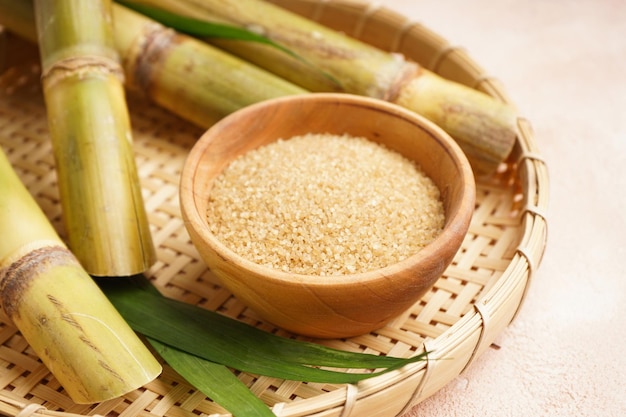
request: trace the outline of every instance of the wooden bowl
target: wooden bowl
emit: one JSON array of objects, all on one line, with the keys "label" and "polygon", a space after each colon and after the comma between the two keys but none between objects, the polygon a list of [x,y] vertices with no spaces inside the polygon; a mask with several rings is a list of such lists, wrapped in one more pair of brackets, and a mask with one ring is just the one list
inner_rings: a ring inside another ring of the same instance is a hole
[{"label": "wooden bowl", "polygon": [[[268,321],[294,333],[321,338],[348,337],[366,333],[379,328],[417,302],[442,274],[460,247],[469,227],[475,204],[475,183],[469,163],[456,143],[438,126],[398,106],[378,100],[344,94],[318,93],[275,99],[249,106],[223,119],[208,130],[193,147],[185,163],[180,184],[180,197],[182,216],[193,243],[210,269],[234,295]],[[206,215],[209,197],[214,180],[233,159],[248,151],[274,141],[307,133],[347,134],[364,137],[383,144],[416,161],[440,190],[446,217],[444,228],[435,240],[417,253],[396,264],[373,271],[339,276],[318,276],[287,273],[251,262],[234,253],[211,233]]]}]

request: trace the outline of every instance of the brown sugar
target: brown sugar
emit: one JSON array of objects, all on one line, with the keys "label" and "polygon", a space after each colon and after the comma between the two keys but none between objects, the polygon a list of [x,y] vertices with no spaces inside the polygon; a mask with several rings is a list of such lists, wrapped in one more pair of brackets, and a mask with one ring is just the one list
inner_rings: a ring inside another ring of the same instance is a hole
[{"label": "brown sugar", "polygon": [[324,134],[308,134],[277,141],[244,154],[230,164],[216,180],[211,191],[207,217],[212,233],[234,252],[255,263],[293,273],[315,275],[341,275],[359,273],[381,268],[398,262],[416,253],[434,239],[442,230],[445,218],[438,189],[416,164],[398,153],[365,138]]}]

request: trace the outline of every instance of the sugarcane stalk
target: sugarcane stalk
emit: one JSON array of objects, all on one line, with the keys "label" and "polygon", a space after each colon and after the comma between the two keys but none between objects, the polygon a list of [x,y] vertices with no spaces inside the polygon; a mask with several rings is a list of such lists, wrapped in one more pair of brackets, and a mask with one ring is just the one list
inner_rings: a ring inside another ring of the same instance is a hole
[{"label": "sugarcane stalk", "polygon": [[42,81],[50,134],[55,157],[64,220],[70,247],[90,274],[98,276],[126,276],[144,272],[155,262],[155,254],[135,163],[130,124],[123,85],[123,75],[113,43],[111,24],[110,2],[74,0],[58,1],[35,1],[35,14],[42,68]]},{"label": "sugarcane stalk", "polygon": [[[492,174],[511,152],[516,136],[516,113],[512,106],[501,102],[485,94],[445,79],[396,54],[386,52],[265,1],[256,0],[138,0],[138,2],[187,16],[236,26],[255,31],[284,46],[313,64],[313,68],[287,54],[262,44],[212,38],[207,40],[311,91],[337,91],[368,96],[391,101],[423,115],[439,125],[456,139],[467,155],[477,176]],[[324,72],[332,77],[323,77]]]},{"label": "sugarcane stalk", "polygon": [[[319,32],[320,25],[265,2],[210,0],[132,0],[128,2],[148,5],[181,15],[243,28],[264,36],[294,52],[295,57],[269,45],[245,41],[227,40],[218,37],[207,39],[210,43],[217,45],[310,91],[332,91],[366,95],[376,98],[388,100],[396,93],[396,88],[415,73],[417,66],[399,56],[392,56],[378,49],[364,46],[361,42],[324,27],[323,32]],[[293,22],[284,22],[292,18]]]},{"label": "sugarcane stalk", "polygon": [[66,246],[15,172],[5,154],[0,149],[0,272],[0,303],[4,312],[12,321],[38,356],[62,385],[76,403],[94,403],[114,398],[136,389],[157,377],[161,370],[161,366],[112,305]]},{"label": "sugarcane stalk", "polygon": [[[280,96],[306,93],[306,90],[219,49],[186,35],[182,35],[120,5],[113,4],[114,40],[124,70],[126,85],[129,89],[141,92],[163,108],[201,127],[208,127],[229,113],[253,103]],[[32,0],[0,0],[0,23],[18,35],[33,42],[37,42],[32,4]]]},{"label": "sugarcane stalk", "polygon": [[[370,96],[391,101],[415,111],[437,123],[456,139],[466,153],[477,175],[490,175],[510,153],[516,136],[515,120],[516,114],[513,108],[471,88],[447,80],[397,55],[382,51],[267,3],[248,0],[226,2],[210,0],[197,3],[193,0],[141,0],[141,2],[186,15],[258,30],[275,41],[285,45],[303,59],[296,59],[273,47],[257,43],[211,39],[215,43],[303,87],[298,89],[289,83],[270,77],[266,73],[213,49],[208,49],[193,39],[168,30],[157,24],[120,6],[115,7],[116,45],[122,56],[129,87],[144,91],[157,103],[184,118],[204,127],[209,126],[224,115],[252,103],[282,95],[303,93],[307,91],[339,91]],[[3,7],[9,14],[18,6]],[[17,0],[0,0],[0,5],[13,2]],[[22,22],[20,33],[28,32]]]},{"label": "sugarcane stalk", "polygon": [[162,107],[202,127],[208,127],[230,113],[253,103],[281,96],[307,93],[304,89],[282,79],[243,60],[191,37],[180,34],[120,5],[114,5],[115,45],[121,56],[129,88],[141,91]]},{"label": "sugarcane stalk", "polygon": [[444,128],[459,144],[470,162],[475,173],[479,176],[492,175],[511,153],[516,137],[516,113],[512,106],[506,105],[478,91],[460,84],[449,82],[432,72],[420,68],[420,74],[402,87],[394,102],[427,118]]}]

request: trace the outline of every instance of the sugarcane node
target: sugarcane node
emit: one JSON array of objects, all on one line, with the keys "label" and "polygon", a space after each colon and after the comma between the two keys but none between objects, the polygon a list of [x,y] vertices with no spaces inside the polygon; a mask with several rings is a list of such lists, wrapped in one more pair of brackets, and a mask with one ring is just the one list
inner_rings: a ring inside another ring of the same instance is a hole
[{"label": "sugarcane node", "polygon": [[129,76],[130,85],[140,91],[144,91],[149,90],[153,82],[152,74],[154,73],[155,63],[161,61],[164,54],[172,45],[177,37],[175,31],[157,24],[146,25],[143,37],[138,47],[138,51],[130,55],[134,58],[134,62],[126,62],[125,67],[131,69]]},{"label": "sugarcane node", "polygon": [[0,269],[0,302],[5,313],[12,319],[19,313],[19,303],[22,299],[22,295],[27,291],[32,281],[44,271],[54,266],[61,265],[65,265],[71,262],[78,262],[72,253],[66,248],[62,246],[46,246],[30,251],[4,268]]},{"label": "sugarcane node", "polygon": [[42,69],[41,79],[49,86],[53,85],[57,82],[68,77],[83,74],[88,74],[93,77],[95,74],[112,75],[120,80],[121,83],[124,83],[124,73],[119,63],[112,59],[97,55],[93,56],[84,56],[72,57],[57,61],[53,64]]},{"label": "sugarcane node", "polygon": [[440,126],[455,139],[467,156],[476,175],[481,176],[491,175],[510,155],[517,135],[516,122],[517,115],[515,109],[509,104],[496,100],[482,92],[444,78],[424,68],[420,68],[415,77],[401,87],[399,94],[392,101],[427,118]]},{"label": "sugarcane node", "polygon": [[401,93],[405,85],[417,77],[423,72],[423,68],[418,63],[406,61],[406,63],[398,73],[395,79],[390,84],[388,88],[385,92],[384,100],[394,103]]}]

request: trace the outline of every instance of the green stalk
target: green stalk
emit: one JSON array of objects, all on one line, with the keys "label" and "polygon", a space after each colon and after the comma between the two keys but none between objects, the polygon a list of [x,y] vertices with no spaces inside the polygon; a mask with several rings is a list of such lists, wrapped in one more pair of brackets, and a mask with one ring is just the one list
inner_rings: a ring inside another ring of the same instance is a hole
[{"label": "green stalk", "polygon": [[[248,41],[236,41],[212,38],[211,42],[283,78],[273,77],[256,67],[174,32],[169,31],[152,20],[132,14],[122,7],[115,7],[116,45],[122,56],[129,87],[143,91],[158,104],[202,127],[208,127],[221,117],[249,104],[279,96],[304,93],[308,91],[339,91],[389,100],[429,118],[453,136],[466,153],[477,175],[490,175],[509,156],[516,137],[516,113],[513,107],[472,89],[445,79],[395,54],[385,52],[266,2],[255,0],[141,0],[137,3],[148,4],[187,16],[259,31],[273,43],[281,45],[293,53],[287,53],[271,45]],[[14,15],[24,12],[25,5],[16,0],[0,0],[0,23],[29,38],[28,20],[22,17],[18,28]]]},{"label": "green stalk", "polygon": [[50,131],[55,158],[64,220],[70,247],[90,274],[98,276],[128,276],[146,271],[156,259],[135,163],[129,117],[123,88],[121,68],[112,42],[110,5],[109,1],[90,1],[76,0],[54,1],[35,1],[35,12],[42,66],[42,81]]},{"label": "green stalk", "polygon": [[0,150],[0,277],[0,303],[3,310],[19,330],[39,357],[62,385],[76,403],[95,403],[120,396],[145,384],[157,377],[161,370],[159,364],[67,248],[12,168],[4,153]]},{"label": "green stalk", "polygon": [[218,49],[188,36],[182,35],[118,4],[114,9],[115,39],[116,46],[121,55],[129,87],[143,92],[159,105],[200,126],[207,127],[228,114],[253,103],[281,96],[306,93],[305,90]]},{"label": "green stalk", "polygon": [[[210,37],[209,41],[310,91],[332,91],[359,94],[386,100],[394,97],[400,85],[414,74],[417,68],[415,64],[362,44],[358,41],[263,1],[235,0],[132,0],[123,2],[129,6],[145,4],[176,14],[251,30],[286,48],[302,58],[298,59],[292,55],[271,46],[253,42],[223,39],[219,37]],[[180,32],[185,27],[177,27]],[[149,13],[143,8],[142,13]],[[330,73],[331,77],[323,76]]]},{"label": "green stalk", "polygon": [[[201,127],[208,127],[227,114],[253,103],[281,96],[307,93],[304,89],[295,85],[230,54],[191,37],[180,34],[142,15],[114,3],[113,8],[115,46],[120,56],[126,79],[126,86],[130,89],[142,92],[160,106]],[[33,11],[32,0],[0,0],[0,22],[13,32],[33,42],[37,42]]]},{"label": "green stalk", "polygon": [[[465,152],[478,176],[492,174],[511,152],[516,138],[516,113],[513,107],[475,90],[445,79],[396,54],[386,52],[265,1],[256,0],[137,0],[129,3],[139,3],[154,6],[177,14],[252,30],[285,47],[304,59],[309,65],[275,48],[255,42],[236,41],[213,38],[207,40],[310,91],[336,91],[362,95],[391,101],[418,113],[439,125],[456,139]],[[181,32],[184,27],[176,27]]]}]

